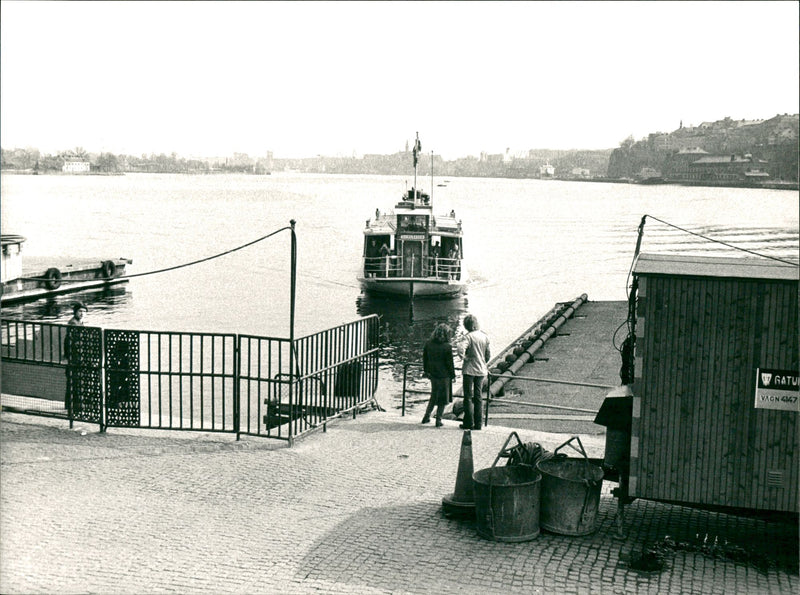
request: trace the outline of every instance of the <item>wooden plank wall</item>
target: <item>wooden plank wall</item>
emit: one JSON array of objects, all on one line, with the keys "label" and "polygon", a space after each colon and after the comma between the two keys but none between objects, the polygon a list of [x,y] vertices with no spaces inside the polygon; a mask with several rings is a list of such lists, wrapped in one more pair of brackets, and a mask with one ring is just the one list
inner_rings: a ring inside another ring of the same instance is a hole
[{"label": "wooden plank wall", "polygon": [[630,494],[637,497],[762,510],[798,511],[798,471],[800,467],[797,412],[754,408],[756,368],[800,369],[798,337],[798,282],[653,275],[639,276],[636,361],[636,384],[632,438]]}]

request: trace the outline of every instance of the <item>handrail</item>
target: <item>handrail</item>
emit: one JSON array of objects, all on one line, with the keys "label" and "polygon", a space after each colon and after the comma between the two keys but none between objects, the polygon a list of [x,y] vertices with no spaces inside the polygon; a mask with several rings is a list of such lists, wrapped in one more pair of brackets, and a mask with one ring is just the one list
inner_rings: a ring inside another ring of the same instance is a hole
[{"label": "handrail", "polygon": [[[501,378],[506,379],[527,380],[538,382],[607,389],[612,390],[614,386],[547,378],[542,378],[501,374],[495,375],[490,372],[487,376],[487,389],[492,386],[493,381]],[[594,410],[541,403],[532,403],[521,401],[502,399],[502,403],[579,412],[584,413],[597,414],[598,410]],[[413,367],[423,367],[419,362],[404,362],[403,367],[403,386],[401,410],[401,416],[405,416],[406,404],[406,394],[428,394],[428,391],[417,390],[407,388],[408,368]],[[493,399],[491,395],[487,394],[484,412],[484,423],[488,425],[489,406]],[[460,371],[462,368],[456,366],[456,370]]]},{"label": "handrail", "polygon": [[[364,256],[362,269],[365,274],[372,274],[376,277],[389,277],[398,276],[404,269],[404,259],[402,255],[388,255],[386,256]],[[446,279],[459,275],[462,262],[462,258],[446,258],[429,256],[423,259],[422,270],[422,276]]]},{"label": "handrail", "polygon": [[[405,362],[403,365],[403,388],[402,397],[401,416],[405,416],[406,400],[406,392],[417,394],[427,394],[430,392],[410,389],[407,389],[407,376],[408,368],[412,366],[417,367],[422,367],[422,364],[418,362]],[[458,367],[454,367],[455,371],[459,371],[463,368]]]}]

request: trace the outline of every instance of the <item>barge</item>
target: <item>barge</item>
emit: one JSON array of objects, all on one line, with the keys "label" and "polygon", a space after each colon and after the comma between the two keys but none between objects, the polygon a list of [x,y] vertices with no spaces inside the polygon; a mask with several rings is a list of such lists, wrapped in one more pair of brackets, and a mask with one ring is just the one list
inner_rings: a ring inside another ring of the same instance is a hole
[{"label": "barge", "polygon": [[27,272],[23,272],[22,259],[22,245],[27,239],[21,235],[4,234],[0,236],[2,247],[2,267],[0,271],[0,302],[3,306],[19,302],[34,300],[94,288],[102,288],[129,282],[125,276],[126,266],[133,263],[131,259],[121,258],[76,261],[60,263]]}]

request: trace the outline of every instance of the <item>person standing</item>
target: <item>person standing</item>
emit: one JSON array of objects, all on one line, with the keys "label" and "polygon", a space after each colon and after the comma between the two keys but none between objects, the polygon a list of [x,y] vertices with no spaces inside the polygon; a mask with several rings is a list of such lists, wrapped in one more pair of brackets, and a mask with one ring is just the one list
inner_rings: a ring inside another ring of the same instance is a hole
[{"label": "person standing", "polygon": [[391,251],[388,245],[384,242],[380,248],[381,263],[382,277],[388,277],[389,262],[389,258]]},{"label": "person standing", "polygon": [[431,251],[431,255],[433,259],[433,266],[434,274],[437,278],[439,275],[439,260],[441,253],[440,243],[437,240],[433,245]]},{"label": "person standing", "polygon": [[80,302],[73,303],[73,315],[67,323],[68,327],[65,338],[63,352],[67,361],[66,371],[65,409],[71,412],[75,409],[78,379],[76,368],[79,363],[79,332],[73,327],[83,327],[84,323],[83,319],[88,310],[86,306]]},{"label": "person standing", "polygon": [[458,352],[463,360],[462,368],[463,382],[464,418],[460,428],[480,430],[482,426],[482,408],[481,393],[485,378],[488,374],[487,363],[491,357],[489,337],[484,332],[480,330],[477,318],[472,314],[465,316],[464,325],[467,332],[457,344]]},{"label": "person standing", "polygon": [[431,395],[423,418],[421,423],[425,424],[429,423],[432,411],[436,406],[436,427],[442,427],[442,415],[448,402],[452,384],[455,380],[455,372],[452,349],[450,343],[450,327],[443,323],[436,325],[430,339],[425,345],[423,351],[423,363],[424,375],[431,380]]}]

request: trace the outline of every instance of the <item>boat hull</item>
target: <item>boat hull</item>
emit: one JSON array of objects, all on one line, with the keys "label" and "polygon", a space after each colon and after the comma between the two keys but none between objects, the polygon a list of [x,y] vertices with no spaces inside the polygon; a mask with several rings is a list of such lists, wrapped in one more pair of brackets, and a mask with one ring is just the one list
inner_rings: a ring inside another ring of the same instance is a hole
[{"label": "boat hull", "polygon": [[387,278],[363,278],[359,279],[363,291],[373,294],[398,297],[419,298],[443,298],[456,297],[466,293],[467,285],[465,281],[403,277]]}]

